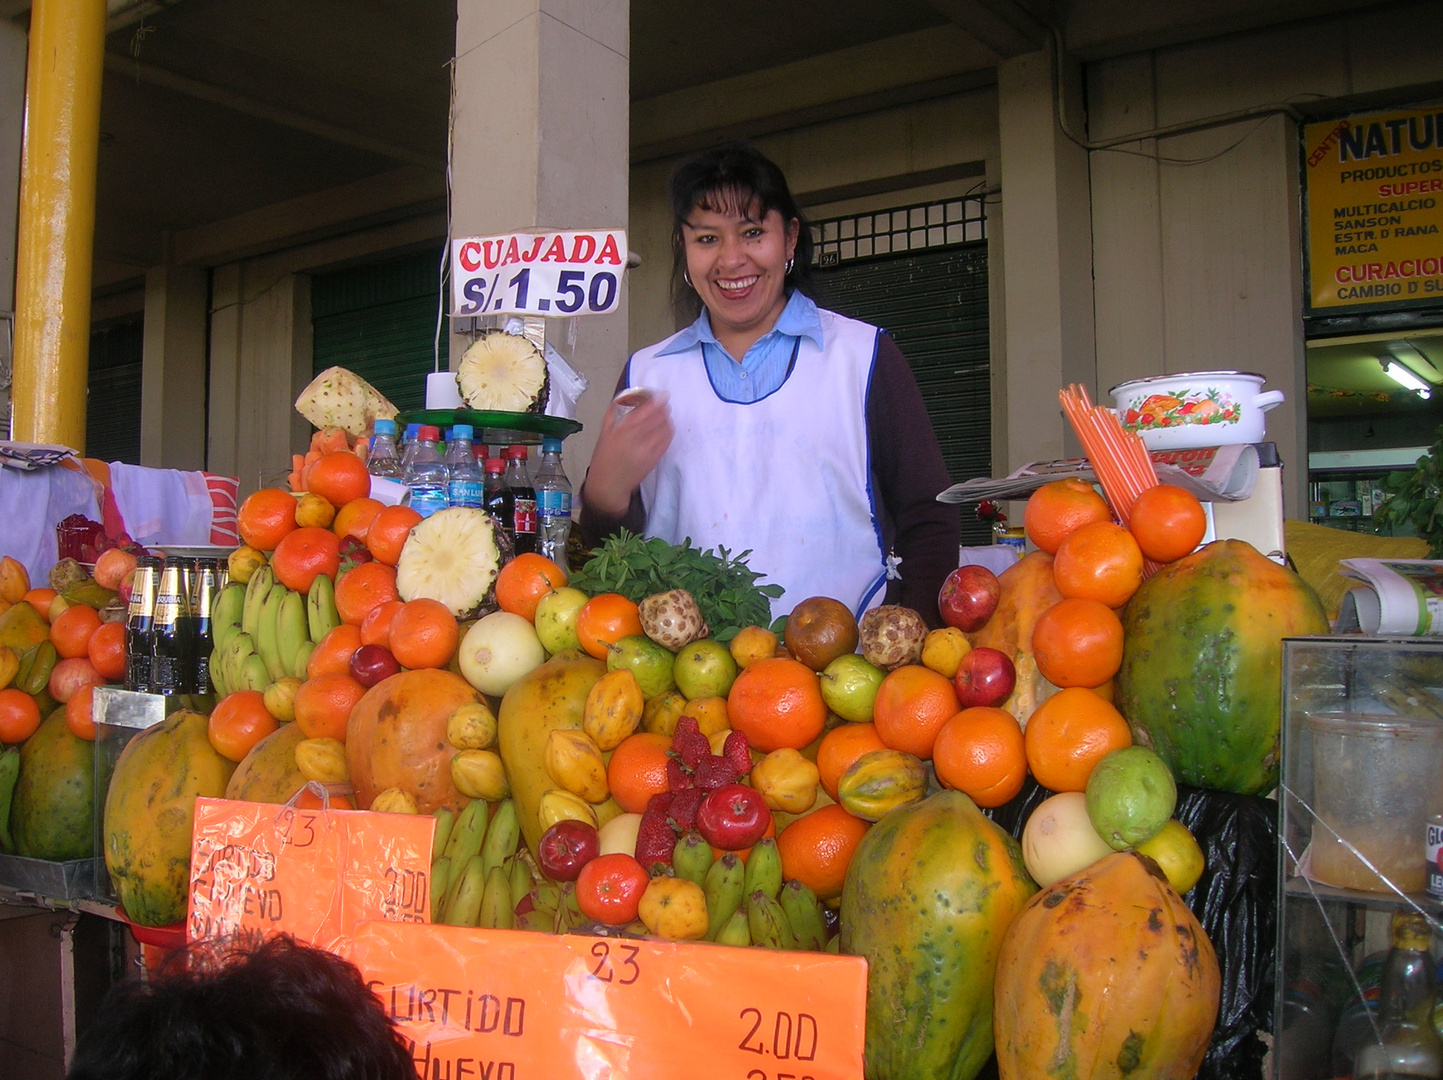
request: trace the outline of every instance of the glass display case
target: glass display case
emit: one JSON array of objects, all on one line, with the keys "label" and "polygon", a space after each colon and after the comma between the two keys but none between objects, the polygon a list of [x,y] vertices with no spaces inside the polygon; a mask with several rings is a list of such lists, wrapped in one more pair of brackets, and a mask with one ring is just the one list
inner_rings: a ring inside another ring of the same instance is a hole
[{"label": "glass display case", "polygon": [[1443,820],[1443,639],[1340,637],[1289,638],[1283,652],[1283,735],[1280,791],[1280,874],[1277,996],[1272,1076],[1279,1080],[1329,1080],[1350,1075],[1354,1054],[1375,1032],[1378,986],[1391,912],[1403,905],[1424,912],[1434,929],[1436,959],[1443,900],[1443,872],[1425,856],[1430,819]]}]

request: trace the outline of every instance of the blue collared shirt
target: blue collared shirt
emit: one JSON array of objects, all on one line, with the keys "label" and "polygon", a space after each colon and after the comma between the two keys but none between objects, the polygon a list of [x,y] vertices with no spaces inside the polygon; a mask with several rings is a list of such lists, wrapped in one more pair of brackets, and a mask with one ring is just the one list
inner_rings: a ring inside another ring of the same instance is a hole
[{"label": "blue collared shirt", "polygon": [[700,346],[712,386],[723,400],[740,403],[756,402],[776,391],[785,381],[801,338],[808,338],[820,348],[824,347],[822,327],[815,302],[794,289],[773,327],[750,347],[739,363],[721,345],[711,329],[709,315],[705,307],[695,322],[656,355],[678,354]]}]

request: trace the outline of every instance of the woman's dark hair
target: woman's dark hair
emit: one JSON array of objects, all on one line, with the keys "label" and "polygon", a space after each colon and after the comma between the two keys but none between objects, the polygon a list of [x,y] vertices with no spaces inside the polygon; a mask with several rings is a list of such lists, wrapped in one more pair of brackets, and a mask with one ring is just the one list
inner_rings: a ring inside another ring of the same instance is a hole
[{"label": "woman's dark hair", "polygon": [[732,142],[698,154],[680,164],[671,175],[670,190],[673,218],[672,246],[673,260],[671,291],[673,311],[680,326],[694,321],[702,308],[699,296],[683,277],[686,267],[684,224],[698,207],[718,212],[754,213],[759,218],[776,209],[785,223],[795,219],[800,224],[792,269],[785,277],[786,292],[798,289],[808,296],[816,296],[811,272],[813,241],[808,223],[778,166],[749,143]]},{"label": "woman's dark hair", "polygon": [[330,953],[279,935],[262,941],[246,938],[194,944],[172,955],[150,982],[125,982],[113,988],[93,1021],[82,1032],[66,1080],[416,1080],[412,1056],[378,1000],[352,964]]}]

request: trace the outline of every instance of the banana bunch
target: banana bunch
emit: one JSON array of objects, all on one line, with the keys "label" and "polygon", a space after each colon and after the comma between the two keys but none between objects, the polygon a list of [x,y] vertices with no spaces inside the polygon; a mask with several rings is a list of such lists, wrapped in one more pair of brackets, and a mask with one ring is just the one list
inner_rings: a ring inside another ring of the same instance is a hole
[{"label": "banana bunch", "polygon": [[[815,951],[826,948],[828,934],[823,906],[813,891],[799,880],[783,881],[781,859],[774,839],[766,838],[753,847],[746,863],[730,852],[708,866],[702,884],[706,895],[709,920],[708,939],[721,944]],[[682,837],[674,856],[681,854]]]},{"label": "banana bunch", "polygon": [[521,834],[519,817],[513,800],[507,799],[495,805],[494,812],[484,799],[472,799],[459,815],[446,808],[436,810],[437,828],[433,849],[431,892],[431,922],[496,929],[516,929],[516,898],[525,896],[533,889],[534,880],[530,865],[518,850]]},{"label": "banana bunch", "polygon": [[316,643],[342,622],[335,606],[333,580],[322,573],[316,576],[307,594],[295,592],[276,580],[270,565],[263,565],[254,572],[247,583],[229,583],[217,593],[211,610],[214,646],[210,659],[210,677],[218,697],[245,689],[263,691],[273,682],[287,676],[305,679],[309,659]]}]

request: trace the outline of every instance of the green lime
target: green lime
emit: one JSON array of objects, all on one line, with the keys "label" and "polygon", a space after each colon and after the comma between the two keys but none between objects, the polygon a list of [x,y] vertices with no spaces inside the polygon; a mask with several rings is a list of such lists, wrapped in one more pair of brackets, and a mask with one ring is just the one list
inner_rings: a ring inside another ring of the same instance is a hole
[{"label": "green lime", "polygon": [[1085,795],[1088,815],[1098,833],[1116,850],[1126,850],[1150,839],[1160,831],[1171,817],[1176,804],[1176,784],[1168,766],[1155,752],[1146,747],[1135,745],[1110,752],[1095,766],[1087,782]]}]

